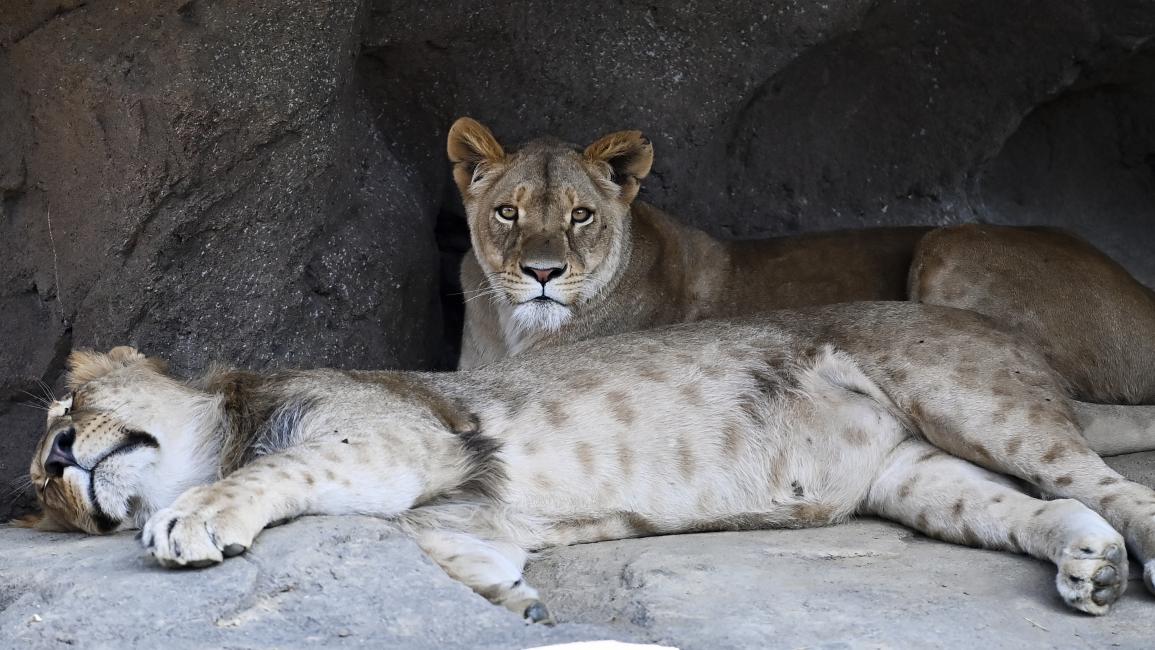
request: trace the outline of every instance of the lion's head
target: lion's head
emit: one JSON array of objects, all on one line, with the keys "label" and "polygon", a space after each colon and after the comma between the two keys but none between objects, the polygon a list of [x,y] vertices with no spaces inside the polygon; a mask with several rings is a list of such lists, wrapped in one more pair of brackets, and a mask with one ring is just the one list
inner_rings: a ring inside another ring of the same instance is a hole
[{"label": "lion's head", "polygon": [[131,347],[117,347],[106,353],[75,351],[68,357],[68,395],[49,404],[45,434],[38,444],[29,473],[42,512],[18,523],[44,530],[77,530],[90,533],[105,533],[141,525],[153,511],[168,504],[195,477],[205,473],[206,467],[195,467],[197,455],[189,446],[195,436],[185,430],[189,424],[166,420],[172,399],[187,399],[177,382],[164,374],[164,363],[144,356]]},{"label": "lion's head", "polygon": [[507,153],[487,128],[471,118],[460,118],[450,129],[447,149],[468,216],[474,253],[486,275],[489,287],[464,287],[488,292],[512,306],[515,322],[527,329],[555,329],[567,321],[575,310],[601,292],[620,269],[628,254],[624,243],[629,235],[630,206],[653,162],[652,143],[637,130],[610,134],[582,149],[551,139],[534,140],[517,151]]}]

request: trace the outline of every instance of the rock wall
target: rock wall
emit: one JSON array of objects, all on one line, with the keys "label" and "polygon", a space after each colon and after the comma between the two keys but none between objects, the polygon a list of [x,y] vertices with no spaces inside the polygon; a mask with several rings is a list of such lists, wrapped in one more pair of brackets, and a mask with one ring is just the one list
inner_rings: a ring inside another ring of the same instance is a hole
[{"label": "rock wall", "polygon": [[642,197],[722,237],[748,237],[847,227],[979,220],[1064,225],[1094,240],[1150,284],[1155,279],[1155,57],[1155,7],[1142,0],[1050,0],[976,3],[959,0],[795,0],[652,3],[628,1],[460,3],[306,0],[249,3],[236,0],[11,0],[0,13],[0,433],[0,519],[23,504],[18,482],[42,423],[33,395],[58,382],[67,349],[133,343],[189,372],[216,358],[255,367],[302,365],[439,368],[454,359],[461,308],[453,274],[468,239],[443,152],[444,133],[456,115],[474,115],[511,144],[544,133],[586,143],[611,130],[640,127],[654,140],[658,159]]}]

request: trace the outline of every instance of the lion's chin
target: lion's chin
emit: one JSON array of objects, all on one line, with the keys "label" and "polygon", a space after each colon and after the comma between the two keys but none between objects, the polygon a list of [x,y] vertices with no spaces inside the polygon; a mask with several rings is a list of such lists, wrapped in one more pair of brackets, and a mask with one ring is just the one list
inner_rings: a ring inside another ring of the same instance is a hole
[{"label": "lion's chin", "polygon": [[94,468],[88,478],[92,483],[88,494],[91,506],[97,517],[115,521],[117,529],[138,524],[144,508],[143,493],[149,482],[147,477],[151,475],[157,455],[156,448],[143,447],[107,457]]},{"label": "lion's chin", "polygon": [[570,308],[553,300],[535,300],[518,304],[513,311],[513,320],[517,327],[524,331],[535,331],[556,332],[573,316]]}]

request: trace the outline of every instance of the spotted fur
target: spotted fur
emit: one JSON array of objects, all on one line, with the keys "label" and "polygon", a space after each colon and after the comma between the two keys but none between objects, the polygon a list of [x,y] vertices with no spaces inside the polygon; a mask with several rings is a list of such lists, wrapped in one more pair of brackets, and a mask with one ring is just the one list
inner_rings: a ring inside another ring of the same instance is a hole
[{"label": "spotted fur", "polygon": [[[205,566],[242,552],[272,523],[305,514],[366,514],[394,519],[448,572],[487,598],[537,621],[549,614],[521,573],[529,551],[555,545],[662,534],[835,524],[857,514],[881,515],[943,540],[1032,555],[1055,563],[1058,593],[1074,609],[1103,615],[1127,585],[1126,545],[1144,564],[1148,588],[1155,565],[1155,491],[1125,480],[1102,462],[1083,438],[1063,382],[1039,352],[972,313],[905,303],[872,303],[782,313],[750,322],[692,324],[601,339],[518,356],[475,371],[446,374],[317,370],[182,383],[138,357],[95,371],[87,365],[93,354],[73,358],[73,410],[55,406],[31,471],[48,518],[74,528],[104,533],[93,514],[102,511],[118,518],[120,528],[142,526],[142,543],[163,566]],[[49,461],[57,434],[68,431],[76,464],[55,472]],[[307,410],[278,424],[277,445],[263,445],[258,410],[270,420],[304,403]],[[147,433],[158,445],[126,449],[131,430]],[[1012,478],[1032,486],[1053,499],[1029,497]],[[235,466],[235,448],[251,456]]]}]

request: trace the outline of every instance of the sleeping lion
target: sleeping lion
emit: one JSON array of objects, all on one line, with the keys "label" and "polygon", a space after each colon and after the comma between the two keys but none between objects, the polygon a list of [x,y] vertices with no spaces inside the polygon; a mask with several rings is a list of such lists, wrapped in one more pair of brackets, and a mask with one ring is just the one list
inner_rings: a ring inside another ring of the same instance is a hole
[{"label": "sleeping lion", "polygon": [[[521,574],[528,553],[548,546],[674,533],[831,525],[861,514],[894,520],[937,539],[1034,556],[1055,563],[1057,592],[1075,610],[1104,615],[1127,586],[1127,549],[1143,563],[1146,586],[1155,587],[1155,491],[1123,479],[1092,450],[1113,442],[1085,438],[1076,422],[1066,385],[1038,351],[970,312],[898,302],[831,306],[732,323],[698,323],[602,338],[525,354],[473,371],[446,374],[310,370],[258,373],[224,370],[187,382],[166,375],[163,363],[123,346],[106,353],[74,352],[69,359],[69,395],[54,404],[30,470],[43,512],[26,525],[100,533],[140,527],[143,546],[164,567],[205,567],[249,550],[262,529],[276,522],[308,514],[362,514],[394,519],[449,574],[485,597],[532,621],[550,621],[549,611]],[[1024,487],[1054,498],[1046,501],[1027,494]]]}]

